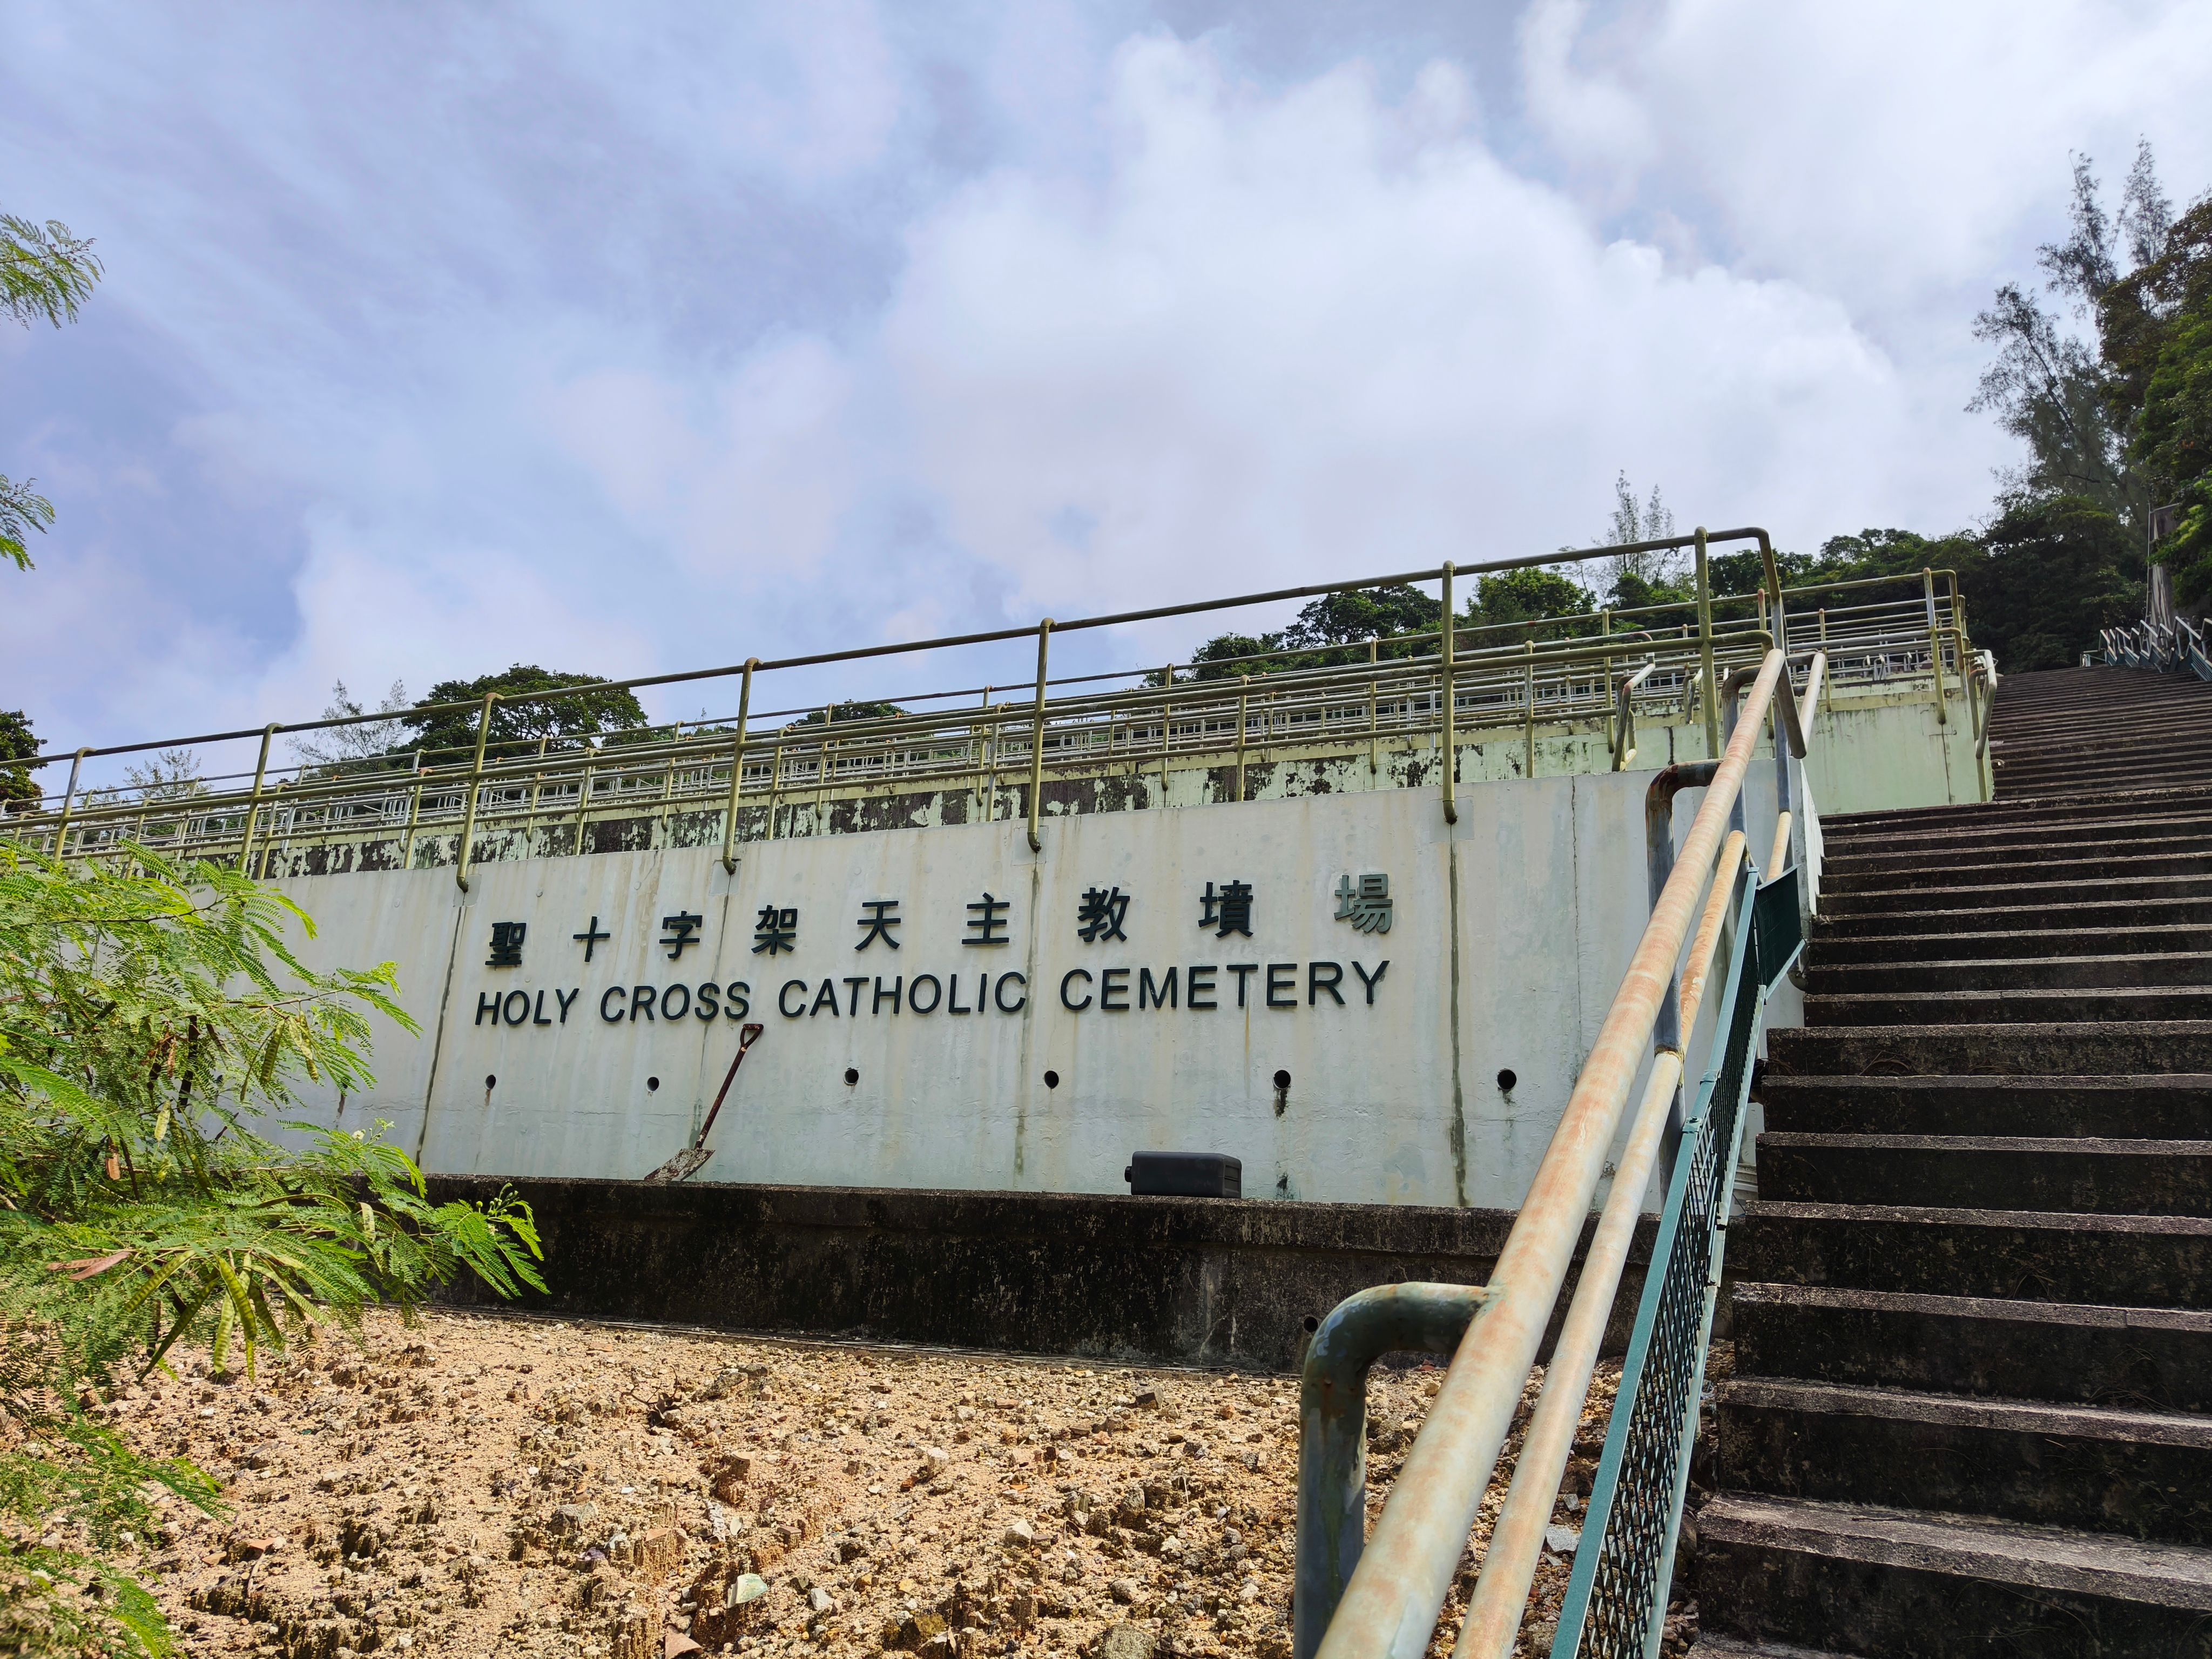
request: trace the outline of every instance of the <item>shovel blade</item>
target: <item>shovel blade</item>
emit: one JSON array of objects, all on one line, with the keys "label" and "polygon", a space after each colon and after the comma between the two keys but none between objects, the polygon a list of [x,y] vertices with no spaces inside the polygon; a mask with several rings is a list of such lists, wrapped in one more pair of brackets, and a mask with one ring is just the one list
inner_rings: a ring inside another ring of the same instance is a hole
[{"label": "shovel blade", "polygon": [[665,1184],[681,1182],[696,1174],[714,1156],[711,1149],[693,1146],[683,1149],[665,1163],[642,1178],[645,1182]]}]

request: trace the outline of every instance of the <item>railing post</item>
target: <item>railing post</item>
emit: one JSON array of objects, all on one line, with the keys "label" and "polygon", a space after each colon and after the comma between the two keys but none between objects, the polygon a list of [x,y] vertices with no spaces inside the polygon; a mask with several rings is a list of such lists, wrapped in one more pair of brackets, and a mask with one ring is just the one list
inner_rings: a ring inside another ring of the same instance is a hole
[{"label": "railing post", "polygon": [[1947,723],[1944,681],[1942,660],[1942,637],[1937,618],[1932,571],[1924,568],[1923,573],[1936,718],[1939,724]]},{"label": "railing post", "polygon": [[242,835],[239,868],[242,872],[251,876],[252,846],[258,818],[258,811],[262,797],[270,742],[279,723],[271,721],[264,729],[260,745],[254,781],[249,799],[246,818]]},{"label": "railing post", "polygon": [[1379,641],[1371,636],[1369,645],[1369,696],[1368,701],[1370,778],[1379,773],[1378,739],[1378,702],[1377,683],[1379,673]]},{"label": "railing post", "polygon": [[1701,526],[1695,530],[1695,590],[1700,659],[1701,695],[1709,756],[1717,760],[1723,750],[1713,644],[1711,600],[1706,530]]},{"label": "railing post", "polygon": [[[1605,679],[1606,731],[1607,748],[1617,755],[1619,748],[1614,729],[1614,664],[1608,653],[1602,659],[1602,670]],[[1610,609],[1601,607],[1599,612],[1601,641],[1610,639]],[[1613,769],[1621,769],[1617,763]]]},{"label": "railing post", "polygon": [[423,786],[422,751],[418,750],[415,754],[410,769],[414,778],[409,816],[403,839],[402,869],[411,869],[412,848],[419,822]]},{"label": "railing post", "polygon": [[1365,1542],[1365,1413],[1367,1375],[1375,1360],[1390,1352],[1453,1352],[1488,1292],[1482,1287],[1405,1282],[1360,1291],[1343,1301],[1323,1320],[1308,1343],[1300,1389],[1300,1454],[1297,1497],[1293,1659],[1313,1659],[1364,1550]]},{"label": "railing post", "polygon": [[1524,778],[1533,778],[1535,756],[1535,705],[1536,688],[1533,638],[1524,642],[1524,652],[1528,662],[1524,672],[1525,713],[1525,748]]},{"label": "railing post", "polygon": [[[973,792],[975,815],[981,821],[988,821],[990,815],[987,809],[986,769],[989,764],[990,745],[990,728],[985,720],[980,719],[972,727],[975,765]],[[982,715],[988,716],[992,687],[987,685],[981,689],[980,711]]]},{"label": "railing post", "polygon": [[784,743],[783,728],[779,728],[771,757],[771,783],[768,809],[767,839],[772,841],[777,838],[777,823],[780,807],[780,794],[782,778],[781,760]]},{"label": "railing post", "polygon": [[727,805],[722,859],[726,872],[734,874],[737,864],[733,849],[742,784],[743,752],[745,739],[752,678],[759,659],[749,656],[744,665],[737,726],[732,750],[732,776]]},{"label": "railing post", "polygon": [[1236,739],[1235,785],[1235,799],[1241,804],[1245,799],[1249,690],[1249,675],[1240,672]]},{"label": "railing post", "polygon": [[469,886],[467,873],[472,842],[472,835],[478,808],[478,799],[492,711],[499,694],[489,690],[484,696],[479,718],[479,728],[468,786],[463,822],[457,851],[456,879],[460,890],[466,891]]},{"label": "railing post", "polygon": [[65,856],[67,834],[82,761],[89,752],[88,748],[81,747],[74,756],[56,834],[53,854],[58,860]]},{"label": "railing post", "polygon": [[1028,819],[1028,841],[1031,852],[1042,852],[1040,829],[1042,787],[1043,775],[1043,744],[1049,636],[1054,623],[1048,617],[1039,623],[1037,660],[1031,736],[1032,744],[1031,771]]},{"label": "railing post", "polygon": [[575,855],[580,856],[584,850],[584,829],[588,812],[598,744],[596,739],[587,738],[586,757],[580,772],[578,810],[574,850]]},{"label": "railing post", "polygon": [[1446,560],[1442,568],[1442,621],[1440,647],[1442,693],[1443,801],[1446,823],[1455,824],[1457,818],[1455,790],[1456,765],[1455,665],[1455,618],[1453,593],[1455,562]]},{"label": "railing post", "polygon": [[[1169,804],[1169,759],[1172,737],[1172,696],[1162,702],[1162,746],[1160,762],[1160,804],[1164,807]],[[1163,668],[1162,685],[1171,691],[1174,682],[1174,666],[1170,664]]]}]

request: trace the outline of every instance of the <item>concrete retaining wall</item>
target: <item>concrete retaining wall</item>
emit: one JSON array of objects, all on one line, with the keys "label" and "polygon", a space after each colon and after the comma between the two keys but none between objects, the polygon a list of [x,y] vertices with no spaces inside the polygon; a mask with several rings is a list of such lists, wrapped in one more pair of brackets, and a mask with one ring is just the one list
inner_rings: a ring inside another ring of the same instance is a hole
[{"label": "concrete retaining wall", "polygon": [[[1306,1326],[1347,1295],[1374,1285],[1415,1280],[1484,1284],[1513,1221],[1504,1211],[1399,1206],[1296,1205],[1086,1195],[724,1185],[667,1187],[589,1180],[516,1182],[544,1230],[550,1294],[523,1304],[545,1312],[1113,1358],[1152,1358],[1272,1370],[1291,1370],[1301,1360]],[[1651,1237],[1648,1218],[1635,1244],[1608,1334],[1608,1352],[1625,1347]],[[499,1182],[440,1180],[439,1198],[488,1198]],[[485,1299],[463,1287],[453,1298],[464,1304]]]}]

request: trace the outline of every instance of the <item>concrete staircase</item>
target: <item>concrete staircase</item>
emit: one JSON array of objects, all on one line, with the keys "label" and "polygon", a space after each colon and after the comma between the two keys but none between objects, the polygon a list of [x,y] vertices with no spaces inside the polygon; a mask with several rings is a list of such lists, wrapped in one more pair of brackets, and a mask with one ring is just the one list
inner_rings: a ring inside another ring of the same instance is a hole
[{"label": "concrete staircase", "polygon": [[1830,819],[1821,919],[1808,946],[1806,1028],[1771,1036],[1755,1201],[1740,1208],[1729,1243],[1735,1374],[1718,1392],[1717,1490],[1697,1517],[1698,1659],[1832,1653],[1899,1659],[2007,1656],[2212,1656],[2212,787],[2197,781],[2212,747],[2212,684],[2102,668],[2024,675],[2002,682],[1991,728],[2000,787],[1993,805]]}]

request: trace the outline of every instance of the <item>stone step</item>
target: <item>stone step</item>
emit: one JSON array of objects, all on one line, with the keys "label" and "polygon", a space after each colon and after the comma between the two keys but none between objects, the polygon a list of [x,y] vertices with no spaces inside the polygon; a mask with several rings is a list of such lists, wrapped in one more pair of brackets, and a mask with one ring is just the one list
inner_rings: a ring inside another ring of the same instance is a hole
[{"label": "stone step", "polygon": [[1987,1075],[2074,1076],[2212,1072],[2212,1021],[2175,1020],[2079,1024],[2060,1022],[1802,1028],[1769,1032],[1769,1070],[1794,1074],[1926,1076],[1964,1072]]},{"label": "stone step", "polygon": [[2197,1546],[2212,1545],[2212,1417],[2105,1406],[1979,1399],[1808,1381],[1738,1377],[1718,1394],[1718,1477],[1726,1490],[1788,1498],[1973,1515],[2129,1538]]},{"label": "stone step", "polygon": [[2212,929],[2192,926],[2166,926],[2148,923],[2126,928],[2045,926],[2008,931],[1951,931],[1911,934],[1874,933],[1850,938],[1833,934],[1815,921],[1811,957],[1815,968],[1893,962],[1925,963],[2106,956],[2121,954],[2164,955],[2194,954],[2212,945]]},{"label": "stone step", "polygon": [[[2137,899],[2124,897],[2106,899],[2077,894],[2040,902],[2030,912],[2039,930],[2131,932],[2142,927],[2195,926],[2201,939],[2212,936],[2212,896]],[[1825,902],[1814,931],[1820,938],[1844,940],[1988,931],[2002,909],[1942,912],[1908,908],[1873,915],[1827,915]]]},{"label": "stone step", "polygon": [[2051,882],[2017,882],[1925,888],[1887,887],[1856,891],[1830,892],[1823,886],[1819,911],[1825,921],[1839,921],[1846,918],[1926,916],[1931,926],[1942,925],[1937,920],[1964,912],[2040,912],[2094,905],[2198,903],[2212,920],[2212,874],[2181,873],[2079,878]]},{"label": "stone step", "polygon": [[1732,1285],[1730,1306],[1737,1376],[1771,1376],[1966,1395],[2118,1406],[2160,1412],[2212,1413],[2212,1311],[2197,1309],[2140,1308],[1895,1292],[1838,1286],[1739,1283]]},{"label": "stone step", "polygon": [[2124,988],[2130,987],[2212,986],[2212,951],[2156,954],[2002,958],[1978,960],[1919,962],[1905,961],[1814,965],[1806,970],[1804,988],[1808,996],[1869,995],[1881,992],[1898,993]]},{"label": "stone step", "polygon": [[1933,1077],[1784,1076],[1768,1069],[1756,1089],[1769,1131],[1856,1134],[2013,1134],[2184,1139],[2212,1139],[2212,1073],[2062,1079],[1962,1074]]},{"label": "stone step", "polygon": [[1726,1262],[1735,1277],[1748,1281],[1838,1286],[1919,1294],[2157,1308],[2212,1307],[2212,1222],[2201,1218],[1842,1205],[1760,1199],[1741,1205],[1730,1226]]},{"label": "stone step", "polygon": [[1780,1639],[1882,1659],[1990,1659],[1997,1655],[2035,1656],[2037,1659],[2111,1659],[2118,1655],[2201,1659],[2212,1655],[2212,1551],[2007,1522],[1803,1500],[1723,1494],[1698,1512],[1696,1579],[1703,1622],[1721,1632]]},{"label": "stone step", "polygon": [[2010,1136],[1878,1135],[1767,1132],[1757,1138],[1758,1188],[1761,1198],[1810,1203],[2212,1218],[2212,1141]]},{"label": "stone step", "polygon": [[1847,850],[1874,850],[1883,837],[1896,836],[1917,843],[1945,837],[2016,833],[2024,824],[2041,824],[2059,834],[2066,826],[2094,822],[2133,824],[2169,818],[2212,816],[2212,787],[2115,789],[2050,801],[2017,799],[1936,807],[1898,809],[1822,817],[1824,837],[1832,836]]},{"label": "stone step", "polygon": [[1836,898],[1893,892],[1930,893],[1990,884],[1991,880],[2033,884],[2133,878],[2212,873],[2212,836],[2198,841],[2165,837],[2133,846],[2124,843],[2055,844],[2046,840],[2032,846],[1978,852],[1971,860],[1936,863],[1917,856],[1866,855],[1845,860],[1823,857],[1820,896],[1824,908]]},{"label": "stone step", "polygon": [[1805,1021],[1808,1027],[2160,1022],[2212,1020],[2212,984],[2195,986],[2166,986],[1966,988],[1809,994],[1805,1003]]},{"label": "stone step", "polygon": [[1739,1638],[1703,1629],[1688,1651],[1686,1659],[1840,1659],[1839,1656],[1794,1644]]}]

